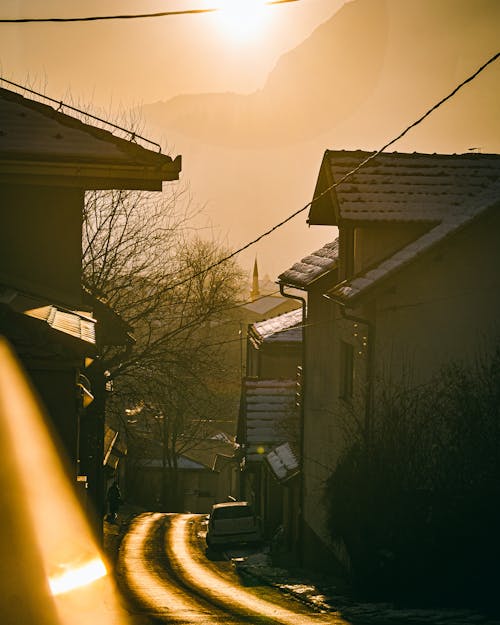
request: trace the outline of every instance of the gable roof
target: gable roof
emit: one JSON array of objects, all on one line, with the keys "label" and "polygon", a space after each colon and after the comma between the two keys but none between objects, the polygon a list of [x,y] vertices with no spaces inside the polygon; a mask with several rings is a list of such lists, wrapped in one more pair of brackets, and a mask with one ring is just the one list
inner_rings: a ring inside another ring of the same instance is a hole
[{"label": "gable roof", "polygon": [[259,298],[252,302],[250,302],[241,307],[241,308],[260,315],[269,314],[273,310],[284,304],[289,304],[290,300],[281,296],[264,296]]},{"label": "gable roof", "polygon": [[42,179],[46,181],[51,177],[63,184],[89,189],[111,188],[161,190],[162,181],[178,179],[181,166],[180,156],[173,160],[168,156],[145,148],[132,141],[115,136],[110,132],[85,123],[46,104],[26,98],[12,91],[0,87],[0,181],[8,182],[35,183]]},{"label": "gable roof", "polygon": [[322,248],[312,253],[293,265],[292,267],[278,276],[279,281],[289,286],[301,289],[305,289],[318,279],[337,267],[338,259],[338,238],[332,242],[325,244]]},{"label": "gable roof", "polygon": [[14,290],[0,284],[0,309],[12,319],[17,318],[24,326],[28,324],[38,327],[37,333],[45,332],[56,341],[62,341],[77,351],[90,356],[96,353],[96,321],[89,313],[66,309],[31,295]]},{"label": "gable roof", "polygon": [[252,339],[259,345],[262,343],[300,343],[302,340],[302,309],[300,308],[266,320],[252,324],[249,329],[251,341]]},{"label": "gable roof", "polygon": [[239,432],[237,442],[244,444],[246,460],[250,462],[262,462],[264,455],[277,445],[286,442],[295,442],[294,426],[298,421],[298,409],[296,405],[296,382],[292,380],[247,378],[243,380],[239,421]]},{"label": "gable roof", "polygon": [[[358,221],[440,222],[452,213],[461,213],[464,206],[480,196],[500,177],[500,155],[471,153],[458,155],[410,153],[381,153],[343,183],[312,203],[308,219],[310,225],[338,225],[343,221]],[[369,156],[370,152],[358,151],[333,151],[327,150],[323,159],[314,195],[318,196]]]},{"label": "gable roof", "polygon": [[[428,199],[431,204],[435,201],[434,222],[425,233],[375,266],[367,269],[329,290],[325,295],[337,301],[354,305],[358,298],[366,294],[369,290],[413,261],[463,228],[489,210],[500,207],[500,155],[487,155],[475,154],[466,156],[466,160],[471,156],[478,157],[471,161],[470,172],[464,166],[464,160],[460,157],[450,161],[450,157],[446,157],[448,170],[453,169],[453,163],[456,163],[456,175],[468,180],[469,192],[465,193],[466,184],[457,182],[464,193],[458,201],[456,193],[452,195],[452,202],[446,189],[451,175],[449,171],[445,174],[445,184],[442,195],[449,198],[438,203],[434,200],[439,194],[435,191],[434,198],[423,197],[420,201],[424,202]],[[416,221],[418,212],[414,203],[414,197],[409,198],[409,211],[415,214]],[[415,178],[413,195],[417,195],[419,181]],[[439,186],[437,179],[434,184],[437,190]],[[427,188],[427,181],[422,184]],[[396,178],[393,183],[398,186]]]}]

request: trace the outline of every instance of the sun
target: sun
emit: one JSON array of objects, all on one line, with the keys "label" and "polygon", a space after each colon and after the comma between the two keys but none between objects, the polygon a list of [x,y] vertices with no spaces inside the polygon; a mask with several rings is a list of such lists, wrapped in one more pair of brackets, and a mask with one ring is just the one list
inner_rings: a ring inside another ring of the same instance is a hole
[{"label": "sun", "polygon": [[266,24],[270,7],[266,5],[268,0],[214,0],[212,6],[218,9],[214,15],[217,25],[224,36],[234,41],[243,43],[255,40],[260,36]]}]

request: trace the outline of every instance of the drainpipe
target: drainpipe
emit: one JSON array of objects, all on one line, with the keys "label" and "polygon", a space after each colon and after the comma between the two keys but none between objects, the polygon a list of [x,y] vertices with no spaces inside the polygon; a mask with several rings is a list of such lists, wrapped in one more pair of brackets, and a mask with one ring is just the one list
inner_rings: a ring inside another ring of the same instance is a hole
[{"label": "drainpipe", "polygon": [[279,282],[280,293],[283,297],[297,300],[301,302],[302,310],[302,344],[301,348],[302,370],[302,394],[300,406],[299,427],[299,507],[298,530],[298,554],[299,564],[303,565],[303,551],[304,547],[303,543],[304,531],[304,484],[303,465],[304,443],[304,430],[306,374],[306,368],[305,364],[306,358],[306,327],[307,309],[306,298],[299,296],[284,292],[285,284]]}]

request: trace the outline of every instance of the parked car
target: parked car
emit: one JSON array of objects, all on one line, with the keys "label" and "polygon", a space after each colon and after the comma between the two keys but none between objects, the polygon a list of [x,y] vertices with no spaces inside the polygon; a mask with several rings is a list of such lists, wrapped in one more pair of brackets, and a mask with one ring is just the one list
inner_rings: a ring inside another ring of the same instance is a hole
[{"label": "parked car", "polygon": [[249,543],[259,543],[262,539],[259,519],[255,515],[249,502],[245,501],[232,501],[213,505],[209,518],[206,538],[206,542],[208,547]]}]

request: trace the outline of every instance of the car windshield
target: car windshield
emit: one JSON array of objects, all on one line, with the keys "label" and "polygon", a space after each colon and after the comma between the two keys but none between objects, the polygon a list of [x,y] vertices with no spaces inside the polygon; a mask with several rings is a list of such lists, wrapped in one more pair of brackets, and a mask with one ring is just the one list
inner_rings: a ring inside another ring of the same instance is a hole
[{"label": "car windshield", "polygon": [[228,519],[234,519],[247,517],[252,516],[252,510],[250,506],[229,506],[215,509],[212,514],[213,519],[217,520]]}]

